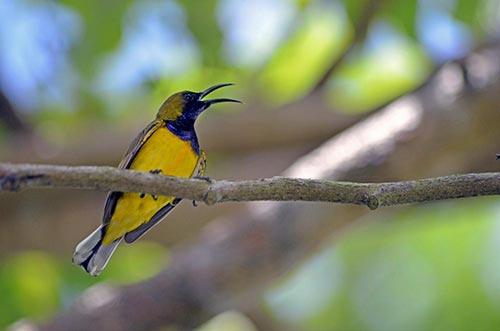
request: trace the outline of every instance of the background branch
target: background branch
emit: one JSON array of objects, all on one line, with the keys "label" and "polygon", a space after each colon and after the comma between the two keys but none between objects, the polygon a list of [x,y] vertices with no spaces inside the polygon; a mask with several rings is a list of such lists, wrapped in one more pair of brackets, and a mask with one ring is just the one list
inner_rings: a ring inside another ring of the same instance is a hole
[{"label": "background branch", "polygon": [[192,200],[203,201],[208,204],[231,201],[316,201],[366,205],[371,209],[391,205],[487,195],[500,194],[500,173],[491,173],[456,175],[422,180],[387,183],[359,183],[277,177],[266,179],[235,181],[191,179],[155,175],[131,170],[125,170],[109,167],[97,167],[85,166],[77,167],[23,164],[0,164],[0,189],[6,191],[16,191],[28,187],[61,188],[73,188],[108,191],[141,192],[158,195],[171,195]]},{"label": "background branch", "polygon": [[0,122],[2,122],[9,131],[17,133],[28,133],[32,130],[19,115],[16,111],[13,106],[7,98],[5,94],[0,89]]},{"label": "background branch", "polygon": [[333,60],[331,64],[318,81],[309,94],[313,94],[323,89],[328,81],[340,67],[347,57],[351,55],[357,46],[365,37],[372,19],[383,1],[381,0],[368,0],[356,23],[354,26],[354,35],[352,40],[349,45],[345,48],[339,56]]}]

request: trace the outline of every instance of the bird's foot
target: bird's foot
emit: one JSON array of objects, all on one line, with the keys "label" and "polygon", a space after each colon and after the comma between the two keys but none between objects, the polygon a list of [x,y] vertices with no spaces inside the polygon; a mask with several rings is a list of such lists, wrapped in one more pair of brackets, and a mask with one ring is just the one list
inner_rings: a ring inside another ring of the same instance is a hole
[{"label": "bird's foot", "polygon": [[195,176],[191,178],[203,180],[210,184],[214,183],[213,182],[211,178],[207,176]]},{"label": "bird's foot", "polygon": [[[211,178],[207,176],[195,176],[191,178],[203,180],[207,182],[208,184],[212,184],[213,182]],[[194,207],[197,207],[197,204],[195,200],[193,200],[192,203]]]}]

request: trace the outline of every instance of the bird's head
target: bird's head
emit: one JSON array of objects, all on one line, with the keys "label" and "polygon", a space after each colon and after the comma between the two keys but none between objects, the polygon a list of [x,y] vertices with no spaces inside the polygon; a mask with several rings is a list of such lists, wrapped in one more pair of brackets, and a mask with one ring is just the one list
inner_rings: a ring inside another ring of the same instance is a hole
[{"label": "bird's head", "polygon": [[233,85],[229,83],[219,84],[211,87],[201,92],[197,92],[185,91],[176,93],[172,95],[163,103],[158,112],[157,118],[166,121],[170,121],[183,120],[194,123],[199,114],[213,104],[225,102],[232,102],[241,103],[241,101],[228,98],[217,98],[215,99],[203,100],[207,95],[216,90],[223,87]]}]

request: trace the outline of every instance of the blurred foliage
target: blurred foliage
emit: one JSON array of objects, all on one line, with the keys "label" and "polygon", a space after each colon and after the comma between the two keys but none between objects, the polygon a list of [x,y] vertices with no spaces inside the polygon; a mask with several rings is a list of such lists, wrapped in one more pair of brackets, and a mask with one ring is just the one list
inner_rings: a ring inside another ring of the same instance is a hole
[{"label": "blurred foliage", "polygon": [[403,33],[407,36],[412,38],[416,38],[416,23],[417,13],[419,2],[418,0],[396,1],[392,0],[384,3],[386,5],[381,12],[384,19],[391,23]]},{"label": "blurred foliage", "polygon": [[[200,90],[215,83],[232,82],[239,84],[234,96],[249,102],[263,102],[275,106],[293,102],[307,95],[330,66],[349,46],[369,0],[258,0],[252,1],[232,0],[176,1],[170,0],[86,1],[0,0],[0,88],[43,137],[63,143],[69,135],[87,134],[98,121],[109,125],[151,117],[167,95],[182,89]],[[439,204],[411,209],[351,233],[343,241],[314,258],[267,296],[267,308],[276,318],[308,330],[466,330],[489,329],[500,322],[500,270],[497,261],[499,226],[491,220],[498,214],[495,198]],[[423,82],[439,63],[459,58],[478,45],[498,36],[499,1],[495,0],[406,1],[386,0],[380,5],[368,31],[326,86],[326,96],[333,110],[345,112],[366,112],[416,87]],[[92,279],[63,259],[38,251],[15,252],[0,262],[0,329],[22,317],[46,318],[62,306],[69,305],[87,287],[101,281],[122,284],[147,278],[165,266],[168,257],[163,247],[143,241],[118,251],[99,279]],[[206,324],[200,330],[250,330],[253,326],[238,313],[229,313]],[[0,127],[0,143],[10,138]]]},{"label": "blurred foliage", "polygon": [[[0,56],[0,77],[3,90],[20,110],[31,112],[34,121],[43,120],[47,112],[61,115],[49,115],[66,135],[72,133],[73,125],[64,125],[76,117],[81,126],[92,126],[93,121],[122,119],[126,113],[134,114],[129,120],[138,117],[137,107],[155,110],[167,95],[180,89],[201,89],[215,82],[235,81],[246,98],[258,98],[274,104],[281,104],[297,100],[310,91],[324,72],[352,41],[354,28],[363,16],[368,0],[358,1],[300,1],[282,0],[243,2],[238,0],[182,1],[161,0],[125,1],[63,1],[4,0],[0,5],[1,12],[11,12],[13,17],[0,24],[0,45],[9,52]],[[423,81],[436,61],[450,60],[463,54],[459,51],[450,53],[427,41],[443,29],[448,49],[468,49],[496,33],[497,11],[493,10],[496,2],[492,0],[465,0],[434,2],[422,0],[402,1],[388,0],[379,4],[373,27],[384,25],[384,29],[371,28],[351,58],[341,69],[342,74],[332,77],[328,95],[336,109],[344,112],[369,110],[417,86]],[[437,27],[429,23],[429,18],[437,13],[448,20]],[[45,69],[39,70],[40,63],[30,57],[34,53],[45,60]],[[59,33],[57,39],[45,40],[40,37],[49,34]],[[32,36],[26,33],[33,30],[38,32]]]},{"label": "blurred foliage", "polygon": [[66,0],[62,0],[61,3],[77,13],[83,26],[82,31],[82,35],[78,39],[79,43],[75,48],[72,57],[76,62],[79,72],[88,79],[95,75],[96,65],[100,59],[96,55],[111,51],[118,46],[122,33],[122,18],[125,14],[128,7],[132,1],[123,1],[119,0],[105,1],[89,0],[91,1]]},{"label": "blurred foliage", "polygon": [[248,318],[244,315],[236,311],[229,311],[218,315],[195,330],[200,331],[217,331],[221,330],[228,331],[259,331]]},{"label": "blurred foliage", "polygon": [[382,45],[366,46],[358,51],[356,55],[341,68],[336,76],[330,82],[329,89],[331,93],[327,96],[331,104],[340,111],[353,112],[362,112],[384,103],[398,95],[401,95],[423,82],[430,72],[431,66],[418,44],[410,39],[399,36],[395,31],[390,29],[385,24],[374,28],[385,34],[388,40]]},{"label": "blurred foliage", "polygon": [[442,203],[413,208],[389,217],[370,217],[373,222],[348,234],[337,245],[328,248],[267,295],[267,301],[271,311],[279,318],[290,323],[298,323],[304,330],[487,330],[500,322],[500,272],[497,256],[500,231],[500,224],[497,220],[499,198]]},{"label": "blurred foliage", "polygon": [[337,57],[346,46],[351,34],[345,20],[337,6],[320,4],[322,5],[312,5],[305,11],[301,20],[294,25],[294,32],[282,46],[278,49],[262,72],[262,86],[269,101],[280,104],[301,98],[310,90],[328,68],[333,58]]},{"label": "blurred foliage", "polygon": [[82,291],[92,285],[103,282],[107,282],[115,284],[128,284],[149,278],[165,267],[168,260],[168,256],[164,247],[147,241],[143,241],[122,250],[118,250],[106,269],[98,279],[90,277],[80,269],[71,264],[69,258],[61,259],[40,251],[28,251],[13,255],[6,260],[0,261],[0,327],[2,328],[18,319],[28,316],[40,319],[47,318],[56,312],[60,307],[73,303],[76,297],[80,295]]}]

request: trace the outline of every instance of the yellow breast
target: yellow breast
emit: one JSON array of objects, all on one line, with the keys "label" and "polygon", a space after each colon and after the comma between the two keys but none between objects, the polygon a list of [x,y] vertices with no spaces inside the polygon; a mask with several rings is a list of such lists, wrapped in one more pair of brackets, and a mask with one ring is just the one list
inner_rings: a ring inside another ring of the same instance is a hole
[{"label": "yellow breast", "polygon": [[[183,177],[191,177],[197,166],[199,157],[192,148],[190,142],[182,140],[169,131],[166,127],[160,127],[152,134],[148,138],[136,155],[129,168],[135,170],[157,173],[164,175]],[[104,245],[108,244],[119,238],[138,227],[142,224],[147,222],[163,207],[173,201],[176,197],[155,196],[138,193],[124,193],[117,203],[112,217],[103,240]]]}]

